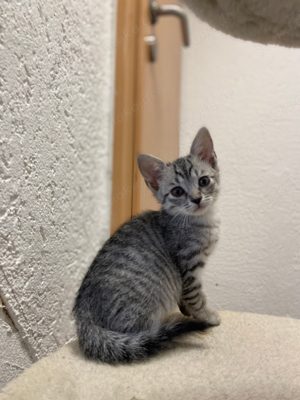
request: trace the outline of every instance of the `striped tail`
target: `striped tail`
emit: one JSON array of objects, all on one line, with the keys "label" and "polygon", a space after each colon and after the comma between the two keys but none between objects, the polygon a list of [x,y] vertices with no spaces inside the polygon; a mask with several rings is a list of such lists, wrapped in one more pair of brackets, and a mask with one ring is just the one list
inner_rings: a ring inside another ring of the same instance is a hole
[{"label": "striped tail", "polygon": [[155,354],[159,351],[170,347],[173,338],[196,331],[204,331],[211,326],[207,323],[178,315],[170,317],[167,321],[158,326],[152,328],[148,330],[135,333],[122,333],[108,330],[94,324],[86,316],[77,319],[77,332],[80,346],[87,358],[93,359],[112,364],[141,360]]}]

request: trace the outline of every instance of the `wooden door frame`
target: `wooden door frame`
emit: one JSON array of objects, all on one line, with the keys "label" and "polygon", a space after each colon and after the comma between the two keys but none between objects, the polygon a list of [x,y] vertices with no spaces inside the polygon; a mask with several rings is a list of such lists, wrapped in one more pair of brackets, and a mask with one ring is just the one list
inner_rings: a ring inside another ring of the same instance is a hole
[{"label": "wooden door frame", "polygon": [[[154,27],[151,22],[150,5],[149,0],[118,0],[117,21],[116,52],[115,87],[114,135],[112,185],[111,222],[111,234],[124,222],[141,211],[141,206],[145,201],[145,195],[142,200],[141,192],[144,182],[139,172],[136,161],[137,155],[146,148],[142,142],[143,123],[145,123],[145,101],[144,84],[149,78],[149,71],[152,71],[149,49],[145,41],[146,36],[154,33]],[[178,137],[174,138],[174,133],[166,133],[170,142],[177,143],[176,153],[179,153],[179,135],[176,127]],[[165,3],[173,3],[173,0],[161,0]],[[161,65],[169,65],[160,58]],[[179,115],[179,101],[175,114]],[[167,49],[172,48],[167,38]],[[165,49],[161,47],[161,55]],[[175,98],[180,95],[176,93]],[[156,206],[151,204],[151,208]],[[156,24],[156,30],[159,29]]]},{"label": "wooden door frame", "polygon": [[135,120],[134,105],[136,101],[137,48],[138,14],[139,0],[118,0],[117,19],[116,52],[115,85],[114,133],[113,148],[112,198],[111,209],[111,234],[119,227],[121,221],[130,219],[132,212],[132,200],[134,161],[135,125]]}]

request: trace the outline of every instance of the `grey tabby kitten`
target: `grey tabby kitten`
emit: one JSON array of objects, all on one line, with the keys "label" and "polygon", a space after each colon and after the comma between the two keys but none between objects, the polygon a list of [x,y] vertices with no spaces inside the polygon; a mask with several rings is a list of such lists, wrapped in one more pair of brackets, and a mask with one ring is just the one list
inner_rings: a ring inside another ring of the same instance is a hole
[{"label": "grey tabby kitten", "polygon": [[[189,155],[166,165],[163,161],[152,156],[144,154],[138,155],[138,165],[147,185],[162,205],[161,211],[149,211],[135,217],[121,226],[118,230],[104,245],[95,258],[86,275],[78,292],[73,311],[75,316],[80,347],[88,358],[96,359],[110,363],[139,360],[155,353],[159,350],[170,346],[172,338],[193,331],[202,331],[209,327],[220,324],[220,319],[218,313],[207,308],[199,275],[217,240],[218,232],[218,223],[214,216],[214,204],[219,191],[219,171],[211,137],[207,129],[203,127],[195,137]],[[178,306],[183,314],[172,314]]]}]

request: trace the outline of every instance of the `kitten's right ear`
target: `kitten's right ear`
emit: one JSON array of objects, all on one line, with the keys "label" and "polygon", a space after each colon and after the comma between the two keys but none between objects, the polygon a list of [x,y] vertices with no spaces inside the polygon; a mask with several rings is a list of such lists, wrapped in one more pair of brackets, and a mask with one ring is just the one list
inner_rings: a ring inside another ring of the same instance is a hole
[{"label": "kitten's right ear", "polygon": [[157,192],[159,188],[159,180],[161,180],[164,171],[167,165],[161,160],[155,157],[145,154],[139,154],[137,158],[138,167],[148,187],[149,186]]}]

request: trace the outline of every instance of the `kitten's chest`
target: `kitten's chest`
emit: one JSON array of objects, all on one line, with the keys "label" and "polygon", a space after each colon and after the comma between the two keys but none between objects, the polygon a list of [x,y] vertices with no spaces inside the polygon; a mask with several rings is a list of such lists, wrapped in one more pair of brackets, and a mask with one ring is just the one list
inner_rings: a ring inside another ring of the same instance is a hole
[{"label": "kitten's chest", "polygon": [[200,249],[200,254],[207,257],[212,253],[218,240],[219,236],[219,227],[211,227],[207,236],[207,240],[204,247]]},{"label": "kitten's chest", "polygon": [[209,256],[213,251],[216,244],[218,240],[219,234],[219,228],[217,225],[208,227],[206,226],[201,227],[197,227],[189,232],[185,232],[184,245],[180,246],[180,250],[178,254],[182,267],[190,269],[198,266],[203,267],[205,264]]},{"label": "kitten's chest", "polygon": [[191,239],[191,246],[196,245],[194,246],[199,248],[199,254],[201,254],[210,255],[214,248],[218,240],[219,234],[219,227],[217,226],[214,226],[210,227],[202,227],[191,234],[190,241]]}]

